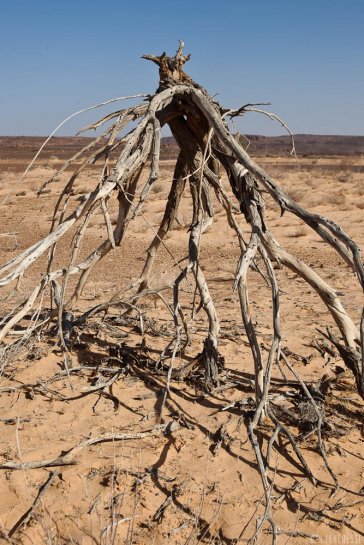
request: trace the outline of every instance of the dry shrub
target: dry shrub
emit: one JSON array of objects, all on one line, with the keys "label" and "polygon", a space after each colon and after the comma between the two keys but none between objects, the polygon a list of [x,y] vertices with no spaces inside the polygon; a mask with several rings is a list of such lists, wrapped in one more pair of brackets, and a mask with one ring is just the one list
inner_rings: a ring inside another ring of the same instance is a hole
[{"label": "dry shrub", "polygon": [[[288,196],[293,200],[297,202],[301,202],[305,199],[306,193],[307,188],[311,188],[315,184],[317,177],[312,178],[311,174],[306,171],[299,170],[292,173],[289,176],[287,183],[284,184],[283,189]],[[287,174],[285,174],[285,178],[287,179]]]},{"label": "dry shrub", "polygon": [[338,175],[337,174],[336,180],[341,183],[348,183],[350,180],[351,176],[349,173],[340,171]]},{"label": "dry shrub", "polygon": [[290,232],[289,237],[293,238],[297,238],[305,236],[308,234],[308,231],[305,225],[299,225],[291,234]]},{"label": "dry shrub", "polygon": [[72,191],[72,195],[76,196],[79,195],[83,195],[87,193],[88,193],[89,189],[85,184],[85,182],[83,181],[79,181],[81,182],[73,186]]},{"label": "dry shrub", "polygon": [[310,181],[312,186],[313,186],[317,179],[327,179],[332,180],[332,173],[324,167],[319,167],[315,169],[314,177],[310,176]]},{"label": "dry shrub", "polygon": [[[72,195],[83,195],[89,192],[91,188],[92,188],[97,184],[99,180],[99,176],[94,173],[90,170],[86,170],[79,175],[74,182],[72,189]],[[62,173],[62,175],[56,178],[56,182],[62,181],[62,179],[65,181],[69,179],[68,173]]]},{"label": "dry shrub", "polygon": [[30,169],[30,170],[26,175],[25,179],[32,180],[39,180],[44,181],[48,179],[55,173],[55,169],[51,167],[45,166],[41,166]]},{"label": "dry shrub", "polygon": [[312,177],[309,171],[305,170],[300,170],[300,171],[296,173],[296,178],[301,182],[307,183],[311,182],[312,178]]},{"label": "dry shrub", "polygon": [[153,193],[158,194],[163,192],[164,188],[164,184],[160,182],[158,182],[153,184],[152,189]]},{"label": "dry shrub", "polygon": [[301,189],[299,189],[293,188],[289,188],[284,190],[288,197],[297,202],[300,202],[302,199],[303,201],[304,193]]},{"label": "dry shrub", "polygon": [[341,205],[345,203],[346,199],[346,198],[345,194],[341,192],[339,193],[335,192],[337,193],[327,193],[325,196],[325,203],[336,205]]},{"label": "dry shrub", "polygon": [[345,171],[347,172],[340,171],[336,179],[341,183],[346,183],[352,185],[356,183],[360,178],[363,174],[359,172],[355,172]]}]

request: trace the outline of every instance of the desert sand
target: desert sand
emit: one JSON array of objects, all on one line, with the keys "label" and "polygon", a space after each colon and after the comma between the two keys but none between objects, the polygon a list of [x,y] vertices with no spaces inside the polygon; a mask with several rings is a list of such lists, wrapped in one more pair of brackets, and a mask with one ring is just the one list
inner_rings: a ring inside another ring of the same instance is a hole
[{"label": "desert sand", "polygon": [[[222,386],[210,394],[198,387],[198,369],[195,380],[172,379],[170,395],[158,419],[167,378],[162,368],[159,373],[152,367],[173,332],[173,320],[158,296],[146,297],[141,304],[144,317],[142,343],[138,324],[120,320],[121,312],[114,308],[104,317],[92,318],[73,343],[70,377],[63,370],[63,356],[52,332],[2,367],[0,385],[1,398],[0,439],[0,541],[25,544],[173,544],[180,545],[248,543],[264,510],[262,484],[244,420],[254,398],[252,358],[241,320],[237,294],[231,289],[240,251],[220,204],[215,201],[215,221],[204,235],[201,264],[216,303],[223,334],[218,348],[225,359]],[[276,270],[280,280],[283,341],[292,366],[310,385],[319,382],[324,375],[335,379],[324,401],[327,424],[323,431],[328,463],[339,480],[339,490],[333,495],[333,481],[317,450],[317,437],[291,427],[305,459],[317,482],[314,486],[283,435],[273,446],[270,456],[271,501],[275,519],[281,530],[278,543],[364,544],[364,494],[363,401],[356,392],[353,377],[336,353],[320,353],[312,344],[323,337],[316,329],[333,325],[320,299],[290,271]],[[311,211],[333,218],[364,249],[364,156],[299,157],[261,157],[257,159],[291,196]],[[63,162],[55,155],[39,161],[19,184],[28,157],[0,159],[0,201],[8,197],[0,212],[0,247],[2,264],[49,232],[53,206],[67,177],[67,172],[40,197],[34,192]],[[162,217],[172,175],[173,160],[164,160],[150,200],[122,243],[97,266],[77,308],[78,312],[105,300],[139,276],[147,248]],[[358,323],[364,299],[353,274],[342,260],[296,217],[281,213],[271,202],[267,216],[276,238],[315,269],[340,293],[345,307]],[[153,288],[170,287],[162,293],[170,301],[172,282],[187,253],[191,200],[186,192],[177,220],[157,258],[152,278]],[[251,270],[251,303],[262,349],[270,337],[271,309],[270,291],[257,273]],[[24,299],[42,275],[45,261],[43,257],[27,270],[18,286],[6,287],[1,295],[2,314]],[[284,394],[291,393],[298,409],[299,384],[283,362],[282,371],[290,381],[287,386],[279,369],[274,370],[272,392],[278,405],[287,403]],[[79,444],[110,433],[120,438],[88,445],[69,454],[64,465],[14,470],[5,467],[11,462],[19,464],[57,459]],[[207,321],[201,310],[191,321],[193,336],[186,355],[192,359],[201,351]],[[96,246],[105,231],[102,212],[94,217],[81,251],[83,255]],[[90,168],[77,183],[74,200],[95,183],[95,171]],[[259,426],[259,441],[266,442],[274,431],[271,422]],[[70,257],[67,241],[59,248],[57,266]],[[183,284],[183,304],[193,297],[193,284],[188,281]],[[267,524],[258,543],[271,543]],[[135,363],[122,355],[132,346]],[[114,384],[100,388],[120,369]]]}]

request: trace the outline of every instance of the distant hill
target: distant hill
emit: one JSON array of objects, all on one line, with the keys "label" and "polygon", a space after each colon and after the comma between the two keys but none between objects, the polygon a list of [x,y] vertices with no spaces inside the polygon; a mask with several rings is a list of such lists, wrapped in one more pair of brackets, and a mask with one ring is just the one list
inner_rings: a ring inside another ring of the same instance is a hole
[{"label": "distant hill", "polygon": [[[12,136],[0,136],[0,159],[23,159],[35,154],[39,149],[46,139],[46,137]],[[42,157],[49,157],[53,155],[60,158],[68,158],[90,142],[91,138],[87,137],[52,137],[42,152]]]},{"label": "distant hill", "polygon": [[[298,134],[294,136],[295,146],[297,155],[353,155],[364,154],[364,136],[317,135]],[[249,135],[241,135],[240,138],[242,143],[251,155],[262,156],[283,156],[289,154],[292,148],[291,138],[289,135],[275,136]],[[162,138],[164,147],[171,150],[177,146],[173,137]]]},{"label": "distant hill", "polygon": [[[298,155],[353,155],[364,154],[364,136],[317,135],[295,134],[296,151]],[[288,135],[276,136],[245,135],[240,137],[243,144],[248,150],[251,155],[260,156],[281,156],[288,155],[291,149],[291,140]],[[28,158],[36,153],[47,137],[9,136],[0,136],[0,159],[23,159]],[[49,142],[42,153],[43,157],[55,156],[60,159],[68,158],[90,142],[90,137],[53,137]],[[174,158],[178,152],[178,148],[173,137],[162,137],[161,154],[163,159]]]},{"label": "distant hill", "polygon": [[[355,155],[364,153],[364,136],[317,135],[301,134],[294,135],[296,154],[301,155]],[[290,152],[292,147],[291,142],[291,137],[288,135],[274,137],[270,137],[253,135],[246,135],[246,138],[250,141],[249,150],[252,155],[282,155]]]}]

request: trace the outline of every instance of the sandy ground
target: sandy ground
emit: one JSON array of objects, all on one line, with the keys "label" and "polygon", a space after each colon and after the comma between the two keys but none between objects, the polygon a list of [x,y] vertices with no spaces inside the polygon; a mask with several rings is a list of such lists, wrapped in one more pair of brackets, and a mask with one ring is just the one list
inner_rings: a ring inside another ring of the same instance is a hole
[{"label": "sandy ground", "polygon": [[[219,204],[215,202],[215,222],[202,237],[201,264],[215,302],[223,331],[219,348],[225,359],[221,388],[208,395],[194,382],[172,380],[170,395],[159,418],[166,380],[163,370],[156,372],[152,365],[173,336],[173,320],[161,301],[153,295],[140,303],[145,318],[142,343],[138,323],[127,324],[119,320],[121,312],[114,307],[104,321],[92,319],[72,349],[73,368],[69,379],[62,370],[63,358],[54,336],[50,335],[1,369],[0,540],[17,543],[78,544],[229,544],[248,543],[264,510],[263,488],[244,419],[251,404],[253,363],[241,321],[237,294],[231,290],[240,250]],[[363,402],[357,394],[349,371],[342,373],[325,399],[326,419],[332,424],[323,431],[328,463],[339,480],[340,490],[333,494],[333,481],[317,451],[316,435],[300,439],[299,447],[318,484],[313,485],[283,434],[271,449],[269,477],[274,518],[282,531],[277,543],[364,543]],[[281,158],[259,160],[290,195],[309,210],[332,217],[364,249],[364,162],[363,157],[303,158],[298,167],[293,159]],[[60,164],[56,157],[35,168],[21,182],[17,182],[24,165],[13,158],[0,164],[0,202],[7,198],[0,210],[0,247],[2,264],[48,233],[54,205],[66,178],[65,174],[39,198],[34,191]],[[343,363],[337,356],[321,356],[311,343],[321,337],[316,328],[334,324],[314,292],[290,271],[276,270],[281,288],[283,346],[294,353],[289,359],[294,368],[311,385],[326,375],[333,378]],[[132,224],[120,248],[110,253],[93,272],[76,311],[81,311],[109,298],[139,276],[147,248],[162,217],[174,163],[165,160],[160,176],[141,216]],[[277,207],[266,197],[267,220],[279,242],[310,265],[340,293],[345,308],[358,324],[363,298],[353,273],[311,230],[287,212],[282,218]],[[170,286],[186,261],[191,204],[187,190],[177,220],[156,260],[151,285],[156,288]],[[258,273],[250,272],[250,297],[262,352],[266,359],[271,329],[271,294]],[[27,270],[19,286],[5,287],[1,296],[3,315],[30,292],[43,273],[46,260],[42,258]],[[22,463],[55,459],[86,440],[106,435],[115,434],[114,440],[86,445],[68,456],[66,466],[14,470],[3,468],[9,462]],[[287,405],[287,394],[292,396],[291,410],[300,390],[296,380],[282,363],[289,385],[275,368],[272,392],[278,405]],[[181,365],[192,360],[201,350],[206,331],[206,320],[201,310],[190,322],[192,338]],[[85,256],[105,238],[105,219],[100,211],[92,219],[79,256]],[[96,184],[95,170],[81,175],[72,202]],[[274,425],[267,419],[259,428],[258,438],[265,456]],[[70,256],[70,235],[59,245],[54,267],[66,265]],[[185,309],[193,298],[192,278],[183,284],[182,302]],[[260,544],[272,541],[267,523],[259,537]],[[106,382],[120,371],[112,386],[92,391],[92,387]],[[131,357],[125,357],[125,346],[133,349]],[[291,425],[293,436],[300,436],[300,430]],[[115,218],[115,205],[110,203],[111,217]],[[225,433],[222,441],[218,441],[222,425]],[[171,301],[171,289],[162,292]],[[243,401],[245,405],[231,406],[235,401]]]}]

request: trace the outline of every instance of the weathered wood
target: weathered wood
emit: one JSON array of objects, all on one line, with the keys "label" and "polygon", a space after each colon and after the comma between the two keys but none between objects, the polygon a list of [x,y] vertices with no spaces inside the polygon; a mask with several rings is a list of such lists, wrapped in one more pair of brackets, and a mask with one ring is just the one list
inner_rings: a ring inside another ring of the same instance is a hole
[{"label": "weathered wood", "polygon": [[160,89],[167,85],[182,83],[192,83],[193,81],[183,70],[183,66],[190,58],[192,54],[183,55],[184,42],[180,42],[179,47],[174,57],[168,57],[164,51],[160,56],[148,55],[143,55],[142,58],[152,61],[159,66]]},{"label": "weathered wood", "polygon": [[148,280],[152,270],[154,261],[160,245],[171,228],[175,220],[178,209],[185,186],[187,173],[187,163],[183,153],[180,153],[176,163],[171,188],[169,193],[165,210],[161,223],[156,234],[147,251],[147,257],[141,275],[139,291],[142,291],[148,288]]},{"label": "weathered wood", "polygon": [[[238,291],[242,323],[240,342],[250,345],[254,369],[255,411],[243,413],[264,489],[265,512],[257,522],[257,530],[251,541],[258,537],[265,521],[270,524],[274,542],[281,531],[273,519],[269,459],[275,440],[283,434],[288,440],[303,469],[312,482],[316,481],[292,433],[277,417],[270,392],[273,368],[283,357],[288,368],[299,382],[306,397],[302,405],[311,409],[321,455],[337,489],[338,482],[328,463],[321,432],[322,414],[305,384],[290,364],[281,346],[279,282],[273,267],[274,262],[293,271],[320,296],[343,339],[330,332],[324,334],[335,347],[354,376],[358,392],[364,400],[364,309],[360,324],[356,324],[345,309],[337,292],[309,266],[289,253],[272,235],[266,215],[263,191],[268,192],[281,209],[298,217],[339,254],[357,275],[360,286],[364,289],[364,268],[358,246],[336,223],[323,216],[309,212],[284,193],[278,185],[248,154],[229,130],[225,117],[238,115],[243,109],[225,110],[183,71],[191,55],[184,55],[181,41],[174,57],[143,55],[158,66],[160,79],[158,91],[141,104],[109,114],[87,128],[99,128],[109,121],[111,125],[66,163],[41,189],[54,182],[56,176],[81,159],[62,191],[56,204],[49,234],[0,267],[0,287],[18,280],[31,265],[48,251],[48,259],[43,276],[21,305],[10,311],[1,323],[0,336],[2,354],[10,354],[13,346],[7,337],[21,324],[23,330],[16,330],[19,346],[58,318],[58,335],[65,348],[70,344],[77,328],[83,328],[92,317],[113,307],[136,313],[144,343],[144,318],[138,302],[145,296],[158,295],[172,316],[174,327],[156,365],[163,368],[164,393],[159,413],[161,418],[168,396],[173,396],[172,379],[185,377],[200,364],[204,369],[203,385],[209,396],[226,386],[218,388],[223,360],[219,354],[220,325],[217,310],[202,268],[201,252],[204,242],[204,232],[213,220],[212,191],[224,208],[228,225],[235,233],[240,255],[236,270],[234,288]],[[112,249],[120,252],[121,242],[127,240],[128,226],[141,214],[159,174],[161,128],[168,124],[180,150],[161,222],[148,249],[143,269],[139,279],[107,300],[80,313],[74,310],[93,269]],[[156,290],[148,288],[155,259],[161,244],[169,251],[164,240],[174,221],[186,186],[190,189],[193,209],[188,238],[188,263],[184,268],[175,259],[176,275],[172,288],[173,302]],[[137,434],[108,434],[85,440],[56,458],[22,463],[6,461],[0,467],[4,469],[26,469],[74,464],[81,450],[99,442],[133,440],[168,432],[165,425]],[[187,278],[192,289],[191,323],[201,308],[208,319],[202,352],[175,370],[174,365],[178,356],[182,357],[190,337],[189,325],[180,302],[180,286]],[[250,269],[254,269],[263,277],[272,292],[265,304],[272,304],[270,343],[262,342],[254,320],[254,305],[249,301]],[[79,262],[79,245],[88,234],[89,218],[100,208],[105,216],[104,240]],[[75,181],[84,168],[100,159],[104,160],[100,178],[95,188],[84,195],[75,203],[72,193]],[[53,270],[59,244],[76,224],[77,228],[71,243],[71,257],[64,267]],[[274,427],[265,460],[258,432],[263,418],[269,418]],[[117,199],[118,216],[113,229],[108,209],[108,200]],[[56,309],[44,310],[44,293],[50,285],[53,290],[52,296]],[[30,519],[38,499],[13,528],[14,532]],[[70,296],[66,289],[70,275],[77,275],[76,286]],[[225,187],[219,173],[221,165],[226,172],[233,195]],[[118,372],[110,380],[88,390],[95,391],[113,383]],[[110,158],[110,152],[119,149],[117,160]],[[143,185],[141,172],[147,172]],[[32,312],[30,323],[24,320]],[[120,134],[128,126],[129,132]],[[286,379],[285,386],[293,386]]]}]

